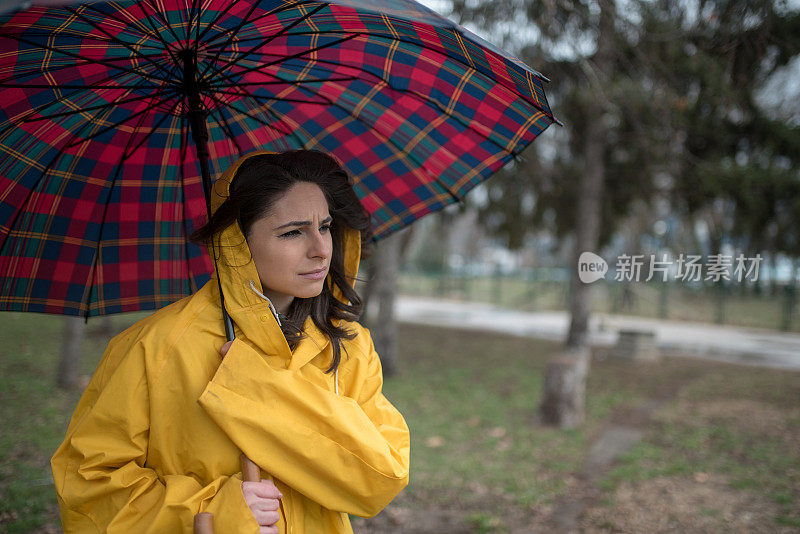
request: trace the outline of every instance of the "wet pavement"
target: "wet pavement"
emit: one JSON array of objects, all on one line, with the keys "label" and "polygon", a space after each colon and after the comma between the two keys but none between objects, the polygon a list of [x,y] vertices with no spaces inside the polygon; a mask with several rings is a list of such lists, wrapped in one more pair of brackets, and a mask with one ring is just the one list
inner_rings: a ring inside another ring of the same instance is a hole
[{"label": "wet pavement", "polygon": [[[590,321],[590,343],[594,346],[609,347],[615,344],[620,330],[654,331],[660,351],[735,363],[795,370],[800,370],[800,334],[708,323],[686,322],[618,315],[595,314]],[[568,329],[569,315],[564,311],[538,311],[530,312],[505,309],[482,303],[420,297],[400,296],[397,302],[397,315],[401,322],[497,332],[539,339],[564,340]]]}]

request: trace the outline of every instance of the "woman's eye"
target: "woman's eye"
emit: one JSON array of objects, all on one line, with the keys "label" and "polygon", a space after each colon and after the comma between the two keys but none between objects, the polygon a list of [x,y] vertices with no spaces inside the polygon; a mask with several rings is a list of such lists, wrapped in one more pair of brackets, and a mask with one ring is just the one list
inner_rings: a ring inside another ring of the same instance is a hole
[{"label": "woman's eye", "polygon": [[331,226],[330,224],[325,224],[327,225],[323,225],[320,227],[320,231],[323,232],[329,231]]},{"label": "woman's eye", "polygon": [[280,235],[279,237],[283,238],[284,237],[292,237],[298,235],[300,235],[300,230],[295,229]]}]

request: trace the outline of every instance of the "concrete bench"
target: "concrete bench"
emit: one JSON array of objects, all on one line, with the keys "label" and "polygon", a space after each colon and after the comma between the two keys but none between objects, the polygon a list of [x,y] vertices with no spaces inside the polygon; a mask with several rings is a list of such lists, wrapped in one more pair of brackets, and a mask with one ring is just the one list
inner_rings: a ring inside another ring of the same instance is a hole
[{"label": "concrete bench", "polygon": [[639,361],[654,361],[659,359],[660,355],[656,341],[656,336],[654,331],[630,329],[619,330],[617,344],[612,348],[611,355],[618,358],[624,358]]}]

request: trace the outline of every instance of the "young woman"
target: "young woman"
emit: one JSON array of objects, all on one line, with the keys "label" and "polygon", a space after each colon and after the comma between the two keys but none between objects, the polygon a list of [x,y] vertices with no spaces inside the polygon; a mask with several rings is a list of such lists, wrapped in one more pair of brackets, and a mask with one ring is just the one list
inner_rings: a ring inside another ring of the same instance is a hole
[{"label": "young woman", "polygon": [[[194,514],[212,511],[216,533],[352,533],[347,514],[368,517],[380,512],[409,481],[410,432],[402,416],[383,395],[381,367],[368,331],[356,322],[362,303],[353,288],[362,244],[369,236],[369,221],[341,167],[330,157],[314,150],[277,153],[258,152],[241,159],[215,183],[212,196],[213,217],[197,234],[217,258],[217,272],[236,334],[234,342],[225,343],[218,286],[214,276],[200,291],[149,316],[112,340],[73,415],[66,437],[51,461],[64,532],[191,532]],[[242,482],[239,464],[240,450],[262,468],[262,482]]]}]

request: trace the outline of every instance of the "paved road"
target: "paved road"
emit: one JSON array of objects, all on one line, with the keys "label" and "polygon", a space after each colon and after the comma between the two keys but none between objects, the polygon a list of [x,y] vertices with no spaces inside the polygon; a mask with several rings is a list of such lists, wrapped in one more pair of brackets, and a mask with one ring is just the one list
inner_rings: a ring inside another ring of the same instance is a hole
[{"label": "paved road", "polygon": [[[628,316],[597,314],[590,321],[590,342],[596,346],[609,346],[615,343],[619,329],[641,329],[655,331],[658,345],[662,350],[711,359],[752,365],[800,370],[800,335],[748,328],[652,319]],[[534,338],[564,340],[568,327],[568,316],[567,312],[551,311],[525,312],[499,308],[488,304],[417,297],[400,296],[397,305],[397,313],[401,322],[493,331]]]}]

